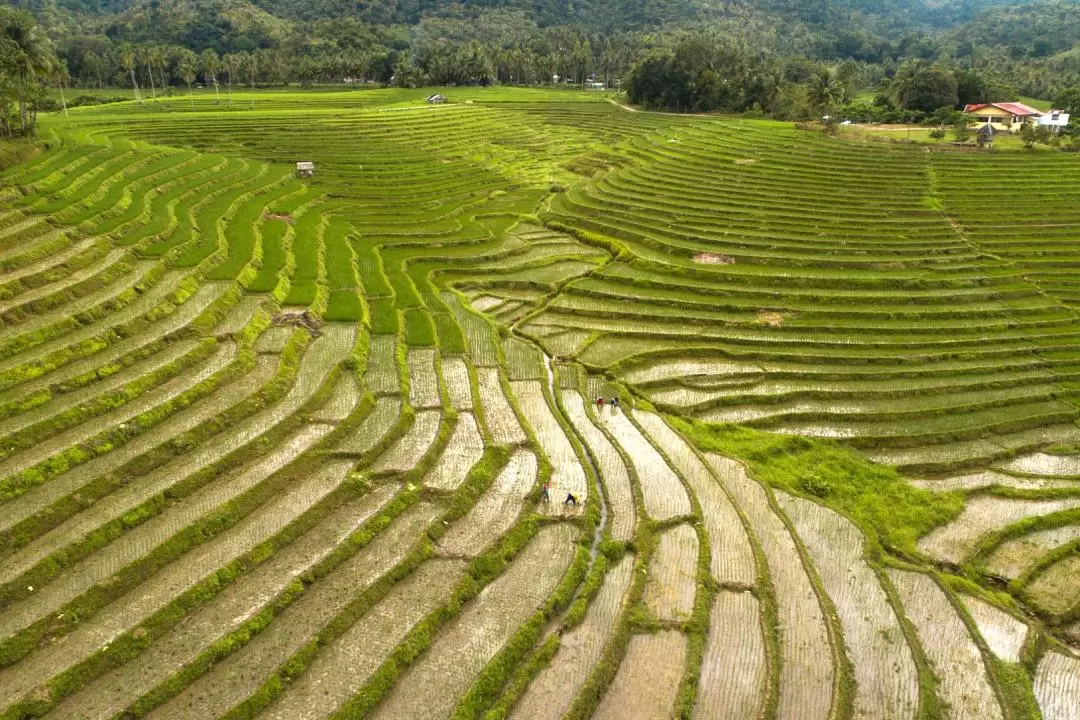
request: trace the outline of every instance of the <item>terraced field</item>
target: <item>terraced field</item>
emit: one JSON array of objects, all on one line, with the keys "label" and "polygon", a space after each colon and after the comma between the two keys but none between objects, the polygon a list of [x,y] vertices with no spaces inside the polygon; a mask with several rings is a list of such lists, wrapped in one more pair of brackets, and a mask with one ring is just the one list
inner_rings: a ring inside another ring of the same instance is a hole
[{"label": "terraced field", "polygon": [[[701,720],[1075,719],[1080,699],[1080,281],[1076,280],[1080,163],[1061,153],[938,154],[899,144],[856,144],[770,122],[629,112],[595,93],[461,87],[446,105],[426,106],[424,90],[250,93],[72,109],[69,117],[45,117],[42,152],[0,179],[0,718],[695,718]],[[292,177],[296,160],[315,161],[314,179]]]}]

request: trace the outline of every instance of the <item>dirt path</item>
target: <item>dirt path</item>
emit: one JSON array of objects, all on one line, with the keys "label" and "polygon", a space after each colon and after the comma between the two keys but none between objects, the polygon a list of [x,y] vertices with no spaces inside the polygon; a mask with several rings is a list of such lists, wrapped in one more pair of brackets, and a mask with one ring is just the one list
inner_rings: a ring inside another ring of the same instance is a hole
[{"label": "dirt path", "polygon": [[635,108],[622,104],[613,99],[608,99],[608,102],[620,109],[630,113],[635,113],[640,112]]}]

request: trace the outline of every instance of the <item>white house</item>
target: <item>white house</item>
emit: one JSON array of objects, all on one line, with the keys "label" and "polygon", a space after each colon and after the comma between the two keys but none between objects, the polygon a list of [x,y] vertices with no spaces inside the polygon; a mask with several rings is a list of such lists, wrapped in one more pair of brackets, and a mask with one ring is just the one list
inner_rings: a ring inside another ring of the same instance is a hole
[{"label": "white house", "polygon": [[1070,114],[1059,110],[1052,110],[1039,118],[1037,122],[1038,126],[1045,126],[1050,128],[1052,132],[1056,134],[1069,124]]}]

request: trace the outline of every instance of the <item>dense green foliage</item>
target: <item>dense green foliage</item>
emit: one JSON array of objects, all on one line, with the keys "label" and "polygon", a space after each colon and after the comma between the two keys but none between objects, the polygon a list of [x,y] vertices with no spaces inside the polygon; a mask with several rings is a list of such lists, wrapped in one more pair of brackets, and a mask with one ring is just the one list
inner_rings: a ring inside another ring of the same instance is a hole
[{"label": "dense green foliage", "polygon": [[42,30],[28,13],[0,7],[0,136],[10,136],[14,133],[25,134],[32,133],[36,122],[36,102],[43,97],[43,82],[60,78],[60,67],[51,43]]},{"label": "dense green foliage", "polygon": [[[126,85],[151,96],[200,83],[210,86],[357,83],[410,85],[584,83],[591,79],[613,86],[626,83],[646,105],[679,110],[758,110],[787,117],[807,117],[843,104],[854,90],[889,89],[899,109],[929,111],[949,105],[1031,96],[1049,98],[1080,82],[1075,0],[1038,0],[1017,5],[989,0],[916,1],[864,0],[797,2],[786,0],[738,0],[698,2],[605,0],[571,3],[554,0],[512,0],[457,4],[441,0],[353,3],[340,0],[218,0],[195,3],[163,3],[150,1],[22,0],[14,4],[31,10],[56,44],[73,83],[82,87]],[[918,68],[916,85],[904,82],[903,67]]]}]

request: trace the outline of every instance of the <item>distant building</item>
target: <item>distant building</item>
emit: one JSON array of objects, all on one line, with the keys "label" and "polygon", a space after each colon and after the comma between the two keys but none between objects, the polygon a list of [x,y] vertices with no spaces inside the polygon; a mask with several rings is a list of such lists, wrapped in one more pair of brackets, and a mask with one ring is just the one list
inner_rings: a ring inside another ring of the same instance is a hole
[{"label": "distant building", "polygon": [[972,115],[981,123],[993,125],[995,129],[1014,131],[1024,124],[1038,121],[1045,113],[1019,102],[1004,103],[968,104],[964,109],[964,113]]},{"label": "distant building", "polygon": [[315,167],[313,162],[307,161],[298,161],[296,164],[296,174],[300,177],[310,177],[314,175]]},{"label": "distant building", "polygon": [[991,123],[988,122],[979,128],[976,134],[977,143],[981,147],[991,148],[992,146],[995,131]]},{"label": "distant building", "polygon": [[1052,110],[1041,116],[1038,121],[1038,126],[1043,126],[1050,127],[1052,132],[1056,134],[1069,124],[1070,118],[1070,114],[1059,110]]},{"label": "distant building", "polygon": [[434,94],[426,97],[426,102],[430,104],[441,104],[447,102],[446,96],[439,94]]},{"label": "distant building", "polygon": [[604,82],[598,82],[594,81],[592,82],[587,82],[584,87],[589,90],[596,90],[601,91],[606,89]]}]

